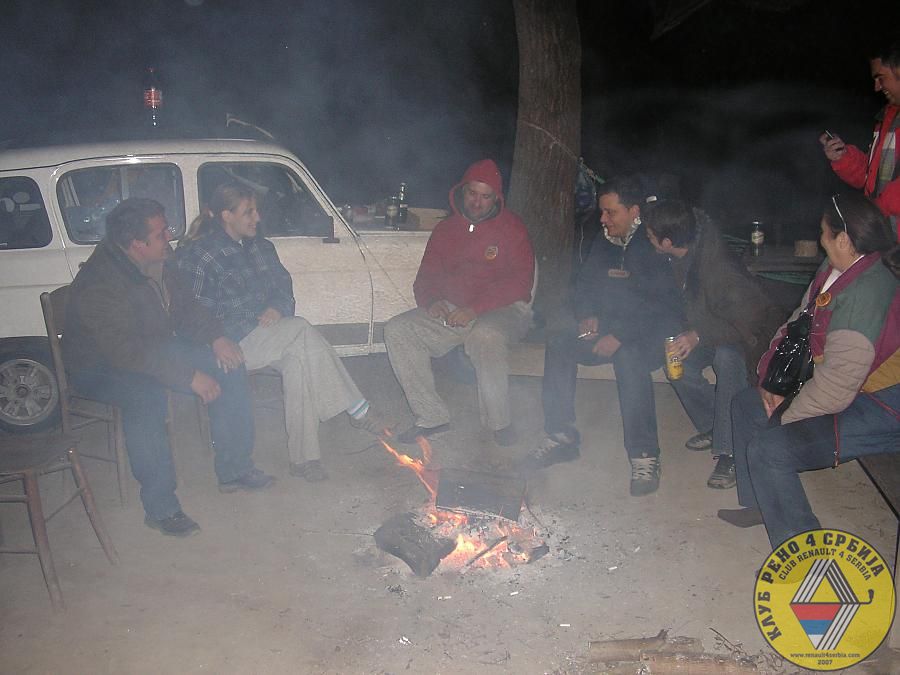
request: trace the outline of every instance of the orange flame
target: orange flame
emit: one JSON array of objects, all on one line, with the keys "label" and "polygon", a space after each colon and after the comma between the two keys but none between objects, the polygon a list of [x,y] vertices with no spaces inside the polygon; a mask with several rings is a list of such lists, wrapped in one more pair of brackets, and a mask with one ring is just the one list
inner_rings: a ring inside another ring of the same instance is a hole
[{"label": "orange flame", "polygon": [[399,452],[382,439],[381,442],[387,451],[394,456],[399,465],[410,469],[415,472],[417,476],[429,492],[433,500],[436,499],[438,478],[435,472],[427,468],[431,458],[431,450],[430,446],[425,439],[420,437],[418,441],[423,453],[423,460],[414,459],[407,455]]}]

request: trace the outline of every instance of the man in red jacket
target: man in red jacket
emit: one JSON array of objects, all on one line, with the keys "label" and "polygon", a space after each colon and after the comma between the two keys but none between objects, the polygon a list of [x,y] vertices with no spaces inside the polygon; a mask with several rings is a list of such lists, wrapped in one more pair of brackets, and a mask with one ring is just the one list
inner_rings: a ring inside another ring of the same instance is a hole
[{"label": "man in red jacket", "polygon": [[518,440],[512,424],[508,398],[508,345],[523,338],[531,325],[532,313],[530,304],[534,275],[534,256],[526,228],[517,215],[505,208],[502,192],[502,178],[494,161],[485,159],[470,166],[459,183],[451,189],[449,199],[453,215],[438,223],[429,240],[413,287],[418,308],[392,318],[385,327],[385,340],[390,361],[416,419],[414,426],[396,437],[401,443],[414,443],[419,436],[429,436],[449,428],[449,409],[436,392],[430,358],[442,356],[461,344],[475,367],[481,423],[493,432],[498,445],[512,445]]},{"label": "man in red jacket", "polygon": [[823,134],[819,139],[835,173],[845,182],[855,188],[860,189],[877,204],[883,213],[890,218],[896,236],[898,232],[898,217],[900,213],[900,164],[898,160],[900,123],[900,40],[896,40],[870,62],[875,91],[883,93],[888,103],[878,114],[872,143],[868,155],[855,146],[845,144],[841,137]]}]

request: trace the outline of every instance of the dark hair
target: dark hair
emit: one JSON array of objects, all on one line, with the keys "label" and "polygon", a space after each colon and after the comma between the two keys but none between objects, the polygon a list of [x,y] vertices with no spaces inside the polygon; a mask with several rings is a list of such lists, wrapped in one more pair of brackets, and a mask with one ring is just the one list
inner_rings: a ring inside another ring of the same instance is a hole
[{"label": "dark hair", "polygon": [[598,199],[602,196],[608,194],[616,194],[623,205],[629,208],[636,205],[642,206],[644,202],[644,196],[641,183],[638,179],[628,176],[618,176],[604,183],[598,187],[597,194]]},{"label": "dark hair", "polygon": [[849,192],[834,195],[827,203],[823,218],[834,237],[845,230],[856,252],[863,255],[871,253],[887,251],[894,243],[892,228],[888,220],[871,200],[859,193]]},{"label": "dark hair", "polygon": [[877,58],[881,60],[883,64],[893,69],[900,68],[900,39],[895,38],[882,44],[873,51],[872,59]]},{"label": "dark hair", "polygon": [[124,249],[128,248],[133,241],[145,239],[149,231],[148,222],[153,217],[164,215],[164,207],[157,201],[145,198],[130,198],[121,202],[106,218],[106,240]]},{"label": "dark hair", "polygon": [[209,233],[214,225],[221,226],[221,211],[234,211],[243,200],[255,199],[256,193],[251,187],[238,182],[234,181],[220,184],[215,188],[207,206],[189,227],[179,246],[198,239]]},{"label": "dark hair", "polygon": [[693,209],[680,200],[660,200],[648,204],[642,212],[642,219],[646,227],[650,231],[661,241],[666,238],[670,239],[674,247],[684,248],[695,240],[697,229],[697,224]]}]

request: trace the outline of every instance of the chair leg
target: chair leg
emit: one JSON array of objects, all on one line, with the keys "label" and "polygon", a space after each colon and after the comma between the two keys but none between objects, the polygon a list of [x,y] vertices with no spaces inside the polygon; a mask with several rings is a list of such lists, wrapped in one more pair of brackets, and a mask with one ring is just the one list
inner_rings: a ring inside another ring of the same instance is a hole
[{"label": "chair leg", "polygon": [[128,460],[124,435],[124,430],[121,410],[117,407],[113,407],[113,419],[112,424],[114,451],[114,455],[116,459],[116,467],[120,502],[123,507],[127,505],[128,497],[127,493],[128,487]]},{"label": "chair leg", "polygon": [[118,555],[104,527],[99,513],[96,508],[95,501],[87,479],[81,466],[77,451],[72,447],[68,452],[68,456],[74,479],[78,488],[86,512],[97,537],[110,563],[115,565],[118,561]]},{"label": "chair leg", "polygon": [[52,605],[55,610],[60,610],[65,608],[60,586],[53,562],[47,533],[36,472],[32,470],[28,470],[23,473],[23,480],[25,491],[27,509],[31,525],[34,542]]}]

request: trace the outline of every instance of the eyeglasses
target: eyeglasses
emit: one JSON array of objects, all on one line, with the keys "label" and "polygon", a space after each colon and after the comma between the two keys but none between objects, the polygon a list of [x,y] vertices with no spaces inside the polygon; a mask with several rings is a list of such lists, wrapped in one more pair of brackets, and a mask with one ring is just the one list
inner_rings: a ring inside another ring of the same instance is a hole
[{"label": "eyeglasses", "polygon": [[843,225],[844,233],[849,236],[847,225],[847,223],[841,211],[837,201],[839,194],[834,194],[831,198],[832,202],[837,213],[841,220]]}]

